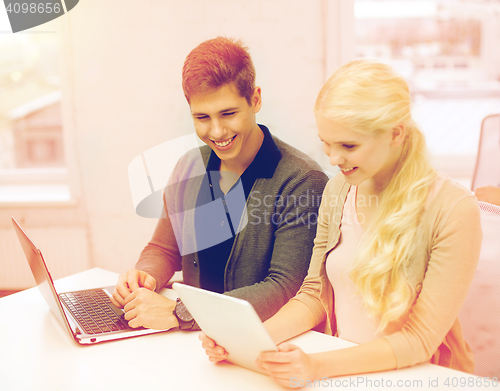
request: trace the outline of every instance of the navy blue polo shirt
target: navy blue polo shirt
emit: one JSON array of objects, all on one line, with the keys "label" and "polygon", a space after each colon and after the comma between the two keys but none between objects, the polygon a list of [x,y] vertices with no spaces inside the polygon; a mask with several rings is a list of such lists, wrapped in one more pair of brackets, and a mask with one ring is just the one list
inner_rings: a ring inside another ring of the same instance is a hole
[{"label": "navy blue polo shirt", "polygon": [[[219,184],[220,176],[220,167],[221,161],[214,151],[212,151],[206,168],[208,180],[203,182],[209,189],[201,189],[197,199],[196,207],[201,206],[221,198],[226,211],[226,217],[221,217],[221,226],[228,224],[231,230],[232,237],[220,243],[202,250],[198,252],[200,271],[200,282],[201,288],[220,293],[224,293],[224,281],[225,269],[235,240],[237,228],[245,207],[245,203],[234,201],[232,205],[228,205],[230,193],[242,184],[246,201],[257,178],[272,178],[281,157],[281,153],[274,141],[267,127],[259,125],[264,135],[262,144],[254,159],[226,195],[222,191]],[[203,220],[197,217],[195,211],[195,233],[198,240],[205,234]],[[233,219],[229,215],[227,208],[231,208]],[[234,221],[234,215],[239,216],[238,221]],[[232,212],[236,209],[236,213]]]}]

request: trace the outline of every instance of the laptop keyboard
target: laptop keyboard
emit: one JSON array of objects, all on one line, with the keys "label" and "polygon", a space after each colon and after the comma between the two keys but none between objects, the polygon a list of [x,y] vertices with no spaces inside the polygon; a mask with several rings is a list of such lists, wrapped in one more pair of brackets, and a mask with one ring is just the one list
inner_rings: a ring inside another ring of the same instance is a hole
[{"label": "laptop keyboard", "polygon": [[127,324],[121,321],[121,319],[109,305],[110,300],[107,294],[101,289],[83,291],[67,293],[63,293],[59,295],[62,301],[83,329],[86,334],[99,334],[107,332],[117,331],[129,328]]}]

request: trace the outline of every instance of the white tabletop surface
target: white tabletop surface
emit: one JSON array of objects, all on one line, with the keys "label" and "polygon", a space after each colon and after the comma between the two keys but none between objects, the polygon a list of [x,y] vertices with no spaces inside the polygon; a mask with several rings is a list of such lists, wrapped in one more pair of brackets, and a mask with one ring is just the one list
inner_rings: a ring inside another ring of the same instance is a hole
[{"label": "white tabletop surface", "polygon": [[[198,332],[168,331],[163,333],[87,346],[79,346],[58,322],[36,287],[22,292],[0,299],[0,391],[75,390],[135,390],[284,390],[266,376],[228,363],[216,364],[209,362],[198,338]],[[330,388],[359,389],[447,390],[454,389],[453,384],[459,385],[462,377],[469,382],[481,383],[480,387],[456,387],[456,389],[500,389],[500,385],[485,387],[482,378],[430,364],[423,364],[407,369],[317,381],[314,385],[318,388],[326,386]],[[114,285],[117,279],[117,274],[97,268],[55,281],[58,292]],[[350,342],[311,331],[296,338],[292,341],[308,353],[337,349],[350,346]],[[313,384],[305,384],[307,389],[313,388]]]}]

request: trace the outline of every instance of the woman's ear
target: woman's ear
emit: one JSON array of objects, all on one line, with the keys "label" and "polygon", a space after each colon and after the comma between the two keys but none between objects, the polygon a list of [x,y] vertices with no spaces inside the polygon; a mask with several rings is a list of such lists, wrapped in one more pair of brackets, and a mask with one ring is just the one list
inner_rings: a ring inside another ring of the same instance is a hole
[{"label": "woman's ear", "polygon": [[397,147],[401,145],[403,142],[405,138],[406,134],[406,128],[405,124],[401,123],[396,126],[392,129],[392,135],[391,146]]}]

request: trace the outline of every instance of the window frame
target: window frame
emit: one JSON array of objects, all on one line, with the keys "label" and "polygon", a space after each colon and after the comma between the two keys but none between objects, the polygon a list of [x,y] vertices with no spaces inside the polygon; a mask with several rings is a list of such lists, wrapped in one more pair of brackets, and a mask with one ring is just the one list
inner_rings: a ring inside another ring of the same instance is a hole
[{"label": "window frame", "polygon": [[[46,24],[29,30],[34,33],[42,32],[46,33],[55,32],[58,36],[58,47],[57,62],[61,79],[61,125],[63,137],[63,150],[65,161],[65,167],[22,168],[6,169],[0,169],[0,193],[8,189],[11,193],[19,191],[19,199],[3,199],[0,195],[0,210],[31,208],[47,208],[76,207],[79,203],[80,185],[75,154],[70,152],[74,147],[73,141],[74,137],[71,104],[67,98],[72,95],[67,93],[71,83],[67,78],[72,72],[64,67],[68,63],[67,59],[71,56],[68,43],[70,30],[69,23],[65,18],[59,18]],[[33,197],[33,189],[44,187],[46,184],[48,188],[58,186],[59,195],[51,199],[46,196]],[[62,193],[70,196],[62,200]]]}]

